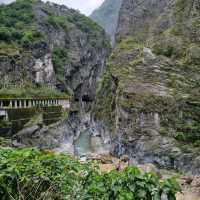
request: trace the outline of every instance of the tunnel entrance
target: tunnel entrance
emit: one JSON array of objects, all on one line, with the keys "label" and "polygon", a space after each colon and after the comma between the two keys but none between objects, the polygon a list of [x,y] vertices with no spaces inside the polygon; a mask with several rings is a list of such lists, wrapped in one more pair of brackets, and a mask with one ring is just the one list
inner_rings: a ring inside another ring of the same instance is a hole
[{"label": "tunnel entrance", "polygon": [[82,97],[82,101],[85,102],[92,102],[94,100],[88,95],[83,95]]}]

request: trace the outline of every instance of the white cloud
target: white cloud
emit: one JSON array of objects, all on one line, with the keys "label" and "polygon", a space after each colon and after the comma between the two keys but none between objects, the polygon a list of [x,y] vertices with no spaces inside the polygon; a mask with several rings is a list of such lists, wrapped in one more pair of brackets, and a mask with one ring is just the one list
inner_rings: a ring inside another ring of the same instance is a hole
[{"label": "white cloud", "polygon": [[64,4],[68,6],[69,7],[71,7],[79,10],[83,13],[87,15],[91,14],[91,12],[95,9],[100,6],[103,1],[104,0],[50,0],[52,1],[59,4]]},{"label": "white cloud", "polygon": [[[104,0],[48,0],[51,1],[59,4],[63,4],[69,7],[80,10],[83,13],[87,15],[91,14],[92,11],[101,5]],[[0,0],[0,3],[9,3],[15,0]],[[47,0],[43,0],[46,1],[47,1]]]}]

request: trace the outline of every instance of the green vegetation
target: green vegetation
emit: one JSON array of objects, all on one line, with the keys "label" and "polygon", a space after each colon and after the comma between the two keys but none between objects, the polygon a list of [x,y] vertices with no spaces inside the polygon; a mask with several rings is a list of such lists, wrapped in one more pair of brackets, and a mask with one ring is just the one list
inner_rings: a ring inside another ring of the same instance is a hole
[{"label": "green vegetation", "polygon": [[176,132],[175,138],[179,141],[190,143],[199,143],[200,139],[200,105],[191,102],[189,103],[188,101],[188,103],[184,105],[182,116],[182,118],[178,118],[175,120]]},{"label": "green vegetation", "polygon": [[178,23],[180,23],[176,25],[178,29],[179,27],[180,29],[180,24],[181,26],[190,14],[192,6],[194,6],[191,4],[194,4],[194,0],[189,1],[187,0],[176,0],[176,2],[175,6],[176,6],[174,10],[174,16],[175,16]]},{"label": "green vegetation", "polygon": [[[119,98],[117,98],[121,87],[122,91],[124,86],[127,82],[131,81],[131,82],[135,81],[132,75],[133,73],[133,67],[137,64],[141,62],[141,57],[143,53],[143,44],[135,39],[134,37],[129,37],[123,40],[118,44],[108,60],[107,65],[107,72],[104,73],[102,80],[97,91],[97,100],[96,105],[94,109],[95,116],[97,120],[103,120],[106,126],[111,129],[113,133],[115,132],[114,127],[115,129],[115,114],[116,104],[118,104]],[[135,57],[131,60],[123,58],[123,54],[124,55],[135,48]]]},{"label": "green vegetation", "polygon": [[37,0],[17,0],[17,1],[9,5],[10,6],[2,5],[0,7],[0,42],[5,42],[9,44],[15,44],[15,46],[23,47],[27,48],[31,46],[34,43],[43,40],[43,35],[39,32],[37,30],[35,23],[35,18],[33,10],[33,3],[37,2]]},{"label": "green vegetation", "polygon": [[188,38],[193,42],[200,43],[199,36],[199,32],[200,20],[199,18],[200,14],[199,10],[199,6],[197,2],[195,4],[195,0],[177,0],[175,5],[174,14],[173,12],[176,23],[174,27],[174,33],[177,35],[183,35],[183,36]]},{"label": "green vegetation", "polygon": [[[0,98],[19,97],[30,97],[34,96],[41,97],[45,96],[48,97],[59,97],[65,95],[56,90],[34,86],[37,84],[31,83],[28,88],[24,82],[30,81],[30,76],[35,75],[35,71],[33,72],[28,63],[34,64],[33,61],[39,58],[43,58],[44,54],[49,53],[52,49],[52,59],[56,75],[57,81],[61,83],[65,94],[72,94],[69,88],[66,84],[65,75],[65,70],[71,63],[70,56],[71,44],[69,31],[72,29],[85,33],[85,42],[88,46],[102,49],[104,44],[105,48],[110,44],[103,36],[105,35],[104,30],[91,20],[73,9],[69,9],[65,12],[61,11],[59,7],[46,4],[39,0],[18,0],[8,5],[0,5],[0,55],[1,63],[5,62],[7,66],[19,67],[20,74],[16,77],[23,79],[22,88],[8,88],[4,85],[5,83],[4,79],[6,76],[6,83],[11,84],[16,74],[11,70],[8,75],[2,74],[2,82],[1,88],[6,87],[5,89],[0,89]],[[59,31],[59,34],[65,36],[66,41],[63,41],[63,46],[61,47],[52,41],[54,36],[47,32],[50,28],[53,31]],[[50,44],[48,39],[51,39]]]},{"label": "green vegetation", "polygon": [[[73,18],[69,18],[68,20],[72,23],[74,23],[79,29],[88,34],[90,43],[93,47],[98,48],[102,47],[102,46],[108,49],[110,46],[109,40],[106,40],[106,36],[103,29],[93,21],[90,19],[76,12],[73,13]],[[103,34],[104,36],[104,37],[102,36]]]},{"label": "green vegetation", "polygon": [[[42,108],[43,118],[43,122],[46,124],[44,125],[49,125],[54,123],[57,122],[62,119],[62,117],[63,111],[62,106],[53,106],[49,107],[44,107]],[[68,117],[64,118],[67,119],[67,118]]]},{"label": "green vegetation", "polygon": [[29,122],[32,117],[37,113],[37,109],[35,108],[22,108],[18,109],[9,109],[8,112],[9,119],[11,122],[11,130],[14,132],[12,133],[16,133],[23,128],[25,124]]},{"label": "green vegetation", "polygon": [[31,86],[33,87],[15,88],[14,87],[8,88],[4,88],[0,89],[0,98],[23,98],[46,97],[50,98],[59,97],[68,97],[68,95],[59,91],[56,89],[51,88],[47,87],[35,87]]},{"label": "green vegetation", "polygon": [[56,28],[61,28],[67,31],[72,27],[76,26],[76,28],[77,28],[88,35],[89,44],[90,44],[94,47],[100,47],[103,45],[102,44],[106,46],[104,47],[110,47],[109,42],[109,41],[102,37],[102,34],[104,34],[104,30],[89,18],[72,9],[70,10],[68,15],[61,16],[57,16],[57,15],[53,9],[52,9],[47,6],[46,6],[45,10],[48,14],[49,15],[46,19],[46,24],[49,25],[49,24],[55,27]]},{"label": "green vegetation", "polygon": [[[95,116],[98,120],[102,120],[104,121],[106,126],[112,129],[114,126],[115,116],[114,114],[116,101],[115,103],[115,92],[116,86],[113,81],[110,73],[105,73],[102,78],[102,80],[97,91],[97,100],[95,108],[94,107]],[[113,129],[112,131],[114,131]]]},{"label": "green vegetation", "polygon": [[[31,47],[31,45],[41,41],[45,41],[45,36],[38,30],[38,26],[36,17],[34,11],[34,6],[41,1],[39,0],[18,0],[8,5],[0,5],[0,43],[5,42],[9,44],[13,44],[13,43],[17,46],[25,48]],[[44,12],[48,15],[43,19],[41,19],[46,26],[52,25],[56,28],[61,28],[65,30],[63,31],[68,31],[68,29],[75,25],[78,29],[87,34],[91,45],[95,47],[101,46],[103,41],[104,45],[109,45],[109,41],[106,41],[102,36],[104,33],[103,29],[90,19],[86,17],[78,12],[72,9],[68,11],[68,14],[64,14],[60,16],[56,10],[50,6],[45,3],[42,8]]]},{"label": "green vegetation", "polygon": [[[28,123],[30,127],[33,124],[37,124],[39,122],[35,123],[34,123],[36,119],[37,122],[38,116],[39,116],[40,121],[41,119],[40,124],[42,121],[45,125],[49,125],[57,122],[60,120],[62,120],[64,113],[65,115],[67,114],[63,111],[62,106],[41,106],[41,108],[38,104],[38,106],[31,108],[22,108],[12,109],[12,108],[7,110],[9,119],[10,122],[7,122],[1,121],[0,126],[0,128],[4,128],[3,129],[7,128],[11,128],[12,133],[16,133],[23,128]],[[65,116],[65,120],[67,117],[68,116]]]},{"label": "green vegetation", "polygon": [[65,80],[65,76],[64,78],[65,73],[65,69],[67,64],[69,64],[69,60],[68,51],[67,49],[55,48],[53,51],[53,55],[52,59],[54,67],[54,69],[56,73],[58,80],[62,81],[63,83]]},{"label": "green vegetation", "polygon": [[90,164],[82,164],[78,161],[68,156],[60,154],[55,154],[51,152],[43,152],[33,149],[16,150],[7,148],[0,148],[0,194],[2,200],[20,199],[29,200],[36,200],[40,199],[49,200],[66,200],[71,199],[84,200],[88,199],[103,200],[150,200],[160,200],[161,194],[163,193],[167,194],[169,200],[175,200],[175,195],[178,190],[179,192],[179,187],[174,179],[169,179],[165,181],[160,181],[155,175],[148,173],[143,174],[136,168],[128,168],[121,172],[115,171],[108,173],[102,174]]},{"label": "green vegetation", "polygon": [[4,147],[8,147],[7,148],[12,145],[12,144],[11,140],[0,136],[0,148]]},{"label": "green vegetation", "polygon": [[99,35],[99,32],[101,35],[104,31],[103,29],[90,19],[79,13],[77,11],[71,10],[72,15],[67,18],[70,23],[75,24],[78,28],[84,32],[89,33],[90,36],[94,36],[95,37]]},{"label": "green vegetation", "polygon": [[1,42],[0,45],[0,57],[5,56],[10,56],[19,55],[20,51],[20,48],[18,47],[14,44],[8,44],[4,42]]},{"label": "green vegetation", "polygon": [[46,20],[47,20],[47,24],[48,23],[55,27],[59,28],[61,26],[63,28],[67,28],[67,21],[65,17],[63,16],[54,16],[53,14],[49,16],[48,16]]},{"label": "green vegetation", "polygon": [[4,120],[0,120],[0,129],[3,128],[10,128],[11,124],[10,122]]},{"label": "green vegetation", "polygon": [[134,37],[128,37],[125,39],[121,40],[119,44],[117,45],[117,49],[120,49],[122,51],[126,51],[134,49],[139,49],[143,50],[144,44],[143,44],[138,40]]},{"label": "green vegetation", "polygon": [[[116,106],[118,106],[130,114],[132,119],[130,123],[133,127],[131,131],[138,126],[133,119],[141,113],[159,113],[161,127],[160,134],[167,136],[172,136],[180,142],[193,144],[200,141],[200,131],[199,84],[199,79],[197,75],[200,73],[198,65],[199,61],[199,49],[198,45],[193,43],[187,38],[180,36],[174,35],[172,28],[163,33],[153,41],[152,49],[157,55],[157,60],[154,65],[159,65],[159,74],[155,73],[151,67],[151,63],[147,68],[143,61],[144,57],[143,50],[144,44],[140,42],[133,37],[129,37],[121,41],[116,47],[111,55],[107,65],[107,71],[103,77],[103,80],[97,93],[97,101],[95,111],[96,120],[102,120],[110,128],[115,131],[116,123],[115,119],[116,115]],[[157,84],[163,83],[167,86],[166,95],[152,93],[151,87],[157,90]],[[147,46],[152,44],[149,42]]]}]

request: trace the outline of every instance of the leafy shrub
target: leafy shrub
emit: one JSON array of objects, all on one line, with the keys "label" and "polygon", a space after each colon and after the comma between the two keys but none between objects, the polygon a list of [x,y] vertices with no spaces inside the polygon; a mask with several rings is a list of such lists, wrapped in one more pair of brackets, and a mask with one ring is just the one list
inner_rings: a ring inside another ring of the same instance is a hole
[{"label": "leafy shrub", "polygon": [[49,107],[44,107],[42,108],[43,116],[43,120],[45,124],[45,125],[49,125],[53,123],[57,122],[61,119],[63,111],[62,108],[62,106],[47,106]]},{"label": "leafy shrub", "polygon": [[0,147],[6,147],[11,146],[11,140],[0,136]]},{"label": "leafy shrub", "polygon": [[144,45],[139,41],[133,37],[129,37],[121,41],[120,42],[117,47],[122,50],[129,50],[137,48],[138,49],[143,49]]},{"label": "leafy shrub", "polygon": [[35,30],[29,30],[31,31],[27,31],[23,33],[23,38],[22,36],[21,42],[22,46],[26,48],[31,46],[34,42],[40,41],[43,37],[43,35],[39,32]]},{"label": "leafy shrub", "polygon": [[20,21],[25,25],[28,24],[32,23],[34,20],[34,16],[32,8],[32,2],[33,4],[34,0],[16,0],[18,1],[14,2],[8,6],[1,6],[0,9],[1,16],[0,19],[0,24],[9,27],[15,27],[16,23]]},{"label": "leafy shrub", "polygon": [[54,154],[50,152],[43,152],[33,149],[14,150],[2,148],[0,151],[0,195],[2,200],[18,199],[31,200],[41,199],[52,200],[72,199],[77,200],[87,200],[91,199],[100,200],[146,200],[161,200],[161,194],[164,193],[168,196],[169,200],[175,200],[175,195],[179,188],[175,180],[173,179],[169,179],[165,181],[161,181],[154,175],[149,173],[143,174],[136,168],[128,168],[122,172],[114,171],[109,173],[101,174],[89,164],[82,164],[78,161],[68,156],[60,154]]},{"label": "leafy shrub", "polygon": [[31,149],[29,150],[22,150],[0,149],[0,195],[2,200],[17,199],[25,199],[30,200],[37,199],[70,199],[69,196],[73,197],[73,191],[77,188],[79,188],[79,184],[82,178],[80,173],[88,171],[87,165],[82,165],[77,161],[68,156],[60,155],[54,155],[53,153],[47,152],[46,153]]},{"label": "leafy shrub", "polygon": [[0,30],[0,40],[3,41],[9,41],[11,39],[11,35],[10,31],[6,28],[5,27],[1,27]]},{"label": "leafy shrub", "polygon": [[67,21],[65,17],[61,16],[48,16],[47,21],[47,22],[55,27],[56,27],[56,28],[61,26],[63,28],[67,28]]},{"label": "leafy shrub", "polygon": [[0,6],[0,40],[2,41],[11,43],[12,42],[24,47],[27,47],[31,44],[37,40],[41,38],[41,33],[38,32],[33,29],[35,28],[34,21],[35,18],[32,6],[34,5],[32,4],[38,0],[16,0],[18,1],[12,3],[8,6],[4,5]]},{"label": "leafy shrub", "polygon": [[114,81],[111,76],[111,74],[107,72],[108,73],[104,73],[104,74],[98,88],[97,89],[97,100],[96,107],[95,105],[93,112],[94,110],[95,115],[94,117],[101,120],[104,120],[106,126],[111,128],[114,126],[114,122],[115,116],[114,118],[115,102],[115,95],[114,90],[116,86],[115,87]]},{"label": "leafy shrub", "polygon": [[55,48],[53,51],[53,55],[52,59],[54,67],[54,69],[59,80],[64,80],[65,69],[65,65],[69,62],[69,58],[67,49],[59,48]]},{"label": "leafy shrub", "polygon": [[72,10],[71,11],[72,14],[67,17],[67,20],[71,23],[75,24],[78,28],[84,32],[90,33],[101,32],[102,34],[103,30],[104,29],[99,26],[99,25],[89,18],[88,18],[81,14],[76,11]]},{"label": "leafy shrub", "polygon": [[9,120],[11,121],[12,127],[11,125],[12,129],[12,132],[15,133],[16,133],[23,128],[25,124],[29,122],[30,118],[32,118],[37,112],[36,108],[20,108],[16,109],[8,109],[7,112],[8,110],[8,114]]}]

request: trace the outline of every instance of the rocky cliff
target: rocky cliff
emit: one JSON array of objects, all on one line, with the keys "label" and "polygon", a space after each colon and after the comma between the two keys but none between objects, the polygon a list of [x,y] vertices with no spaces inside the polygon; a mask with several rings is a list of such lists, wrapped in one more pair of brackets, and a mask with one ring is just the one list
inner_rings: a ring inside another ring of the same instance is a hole
[{"label": "rocky cliff", "polygon": [[[96,87],[99,77],[104,71],[106,57],[109,53],[110,49],[110,44],[103,29],[90,19],[82,15],[78,12],[62,5],[58,5],[51,3],[45,3],[39,0],[19,0],[8,5],[0,5],[0,88],[0,93],[1,97],[23,97],[28,95],[53,97],[58,94],[56,91],[60,91],[59,95],[63,96],[67,94],[71,96],[72,105],[74,105],[75,110],[69,116],[69,121],[61,122],[52,127],[41,127],[41,124],[36,124],[32,127],[28,127],[16,136],[17,142],[23,143],[28,146],[35,146],[53,148],[65,140],[67,136],[74,133],[71,127],[73,122],[77,126],[79,126],[79,110],[83,111],[82,102],[86,104],[91,102],[95,99],[96,91]],[[40,142],[44,136],[47,140],[44,142]],[[78,120],[74,121],[74,115]]]},{"label": "rocky cliff", "polygon": [[93,12],[90,17],[101,26],[103,27],[110,37],[113,44],[114,44],[115,40],[115,35],[117,27],[119,12],[119,10],[121,6],[122,0],[105,0],[100,7]]},{"label": "rocky cliff", "polygon": [[97,76],[103,71],[105,58],[108,53],[109,45],[104,32],[99,26],[86,17],[75,11],[64,6],[60,6],[52,3],[44,3],[38,0],[19,0],[9,5],[0,5],[0,68],[1,86],[20,85],[23,87],[29,86],[42,85],[54,86],[62,91],[67,92],[79,99],[85,96],[89,99],[93,99],[95,94],[95,88]]},{"label": "rocky cliff", "polygon": [[199,0],[175,0],[177,1],[163,0],[159,1],[155,0],[123,0],[120,11],[118,25],[116,36],[118,43],[107,64],[108,68],[104,75],[98,90],[96,104],[93,114],[97,123],[104,124],[103,128],[110,131],[113,154],[119,156],[127,153],[132,159],[132,163],[152,163],[162,168],[169,168],[191,173],[196,174],[200,173],[199,169],[200,161],[199,155],[200,131],[200,103],[199,99],[200,95],[199,85],[200,75],[200,20],[200,4]]}]

